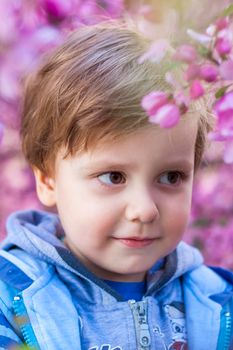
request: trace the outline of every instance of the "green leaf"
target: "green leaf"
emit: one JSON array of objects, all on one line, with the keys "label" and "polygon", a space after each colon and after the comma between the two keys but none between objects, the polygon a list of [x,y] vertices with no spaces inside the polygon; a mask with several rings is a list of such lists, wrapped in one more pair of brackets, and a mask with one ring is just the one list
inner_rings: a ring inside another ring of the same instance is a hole
[{"label": "green leaf", "polygon": [[207,58],[211,55],[211,51],[206,47],[202,46],[198,46],[198,53],[203,57],[207,57]]},{"label": "green leaf", "polygon": [[224,16],[224,17],[233,15],[233,4],[230,5],[224,10],[222,15]]},{"label": "green leaf", "polygon": [[179,61],[174,60],[169,57],[165,57],[165,58],[162,63],[161,68],[163,68],[167,73],[167,71],[171,71],[180,67],[183,66],[183,63]]},{"label": "green leaf", "polygon": [[215,98],[219,99],[220,98],[225,94],[227,90],[231,85],[231,84],[223,87],[222,87],[218,90],[217,91],[215,94]]}]

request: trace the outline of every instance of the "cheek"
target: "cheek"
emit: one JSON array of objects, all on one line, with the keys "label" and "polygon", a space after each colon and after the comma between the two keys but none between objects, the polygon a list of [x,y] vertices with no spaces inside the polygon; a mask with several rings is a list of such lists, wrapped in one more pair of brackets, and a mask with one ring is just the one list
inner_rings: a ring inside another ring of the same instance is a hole
[{"label": "cheek", "polygon": [[84,238],[85,238],[85,241],[89,241],[92,246],[97,244],[96,242],[102,238],[106,237],[110,235],[114,232],[116,226],[119,220],[119,216],[117,214],[116,209],[108,207],[110,205],[103,205],[97,201],[94,200],[90,201],[84,201],[77,206],[76,208],[72,208],[68,215],[67,214],[66,208],[62,208],[65,210],[65,218],[63,215],[63,222],[66,227],[67,235],[72,235],[74,239],[78,240]]},{"label": "cheek", "polygon": [[183,214],[179,214],[178,212],[177,216],[175,216],[170,220],[169,225],[170,226],[172,231],[177,234],[183,235],[185,230],[188,223],[188,216]]},{"label": "cheek", "polygon": [[166,225],[169,230],[177,234],[180,232],[182,235],[188,223],[190,214],[191,204],[190,196],[187,194],[185,195],[179,196],[175,198],[171,198],[166,201],[166,206],[164,206],[163,210],[164,224],[166,221]]},{"label": "cheek", "polygon": [[173,232],[178,234],[180,232],[181,236],[183,234],[185,229],[186,229],[189,219],[190,212],[190,208],[188,204],[186,207],[179,206],[175,209],[170,217],[169,224],[170,227]]}]

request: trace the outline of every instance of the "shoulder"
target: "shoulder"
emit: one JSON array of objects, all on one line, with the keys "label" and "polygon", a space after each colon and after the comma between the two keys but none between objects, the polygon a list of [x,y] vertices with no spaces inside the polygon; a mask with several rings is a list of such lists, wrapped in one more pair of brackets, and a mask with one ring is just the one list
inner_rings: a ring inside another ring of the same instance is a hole
[{"label": "shoulder", "polygon": [[208,296],[220,294],[227,292],[233,297],[233,273],[229,270],[223,268],[217,267],[210,267],[203,264],[198,267],[190,271],[183,276],[184,282],[185,287],[194,291]]},{"label": "shoulder", "polygon": [[8,252],[0,249],[0,309],[6,314],[11,313],[12,307],[12,303],[15,295],[19,292],[23,291],[28,288],[43,275],[47,274],[50,270],[52,274],[52,269],[48,268],[48,264],[45,263],[32,258],[31,256],[24,252],[19,249],[13,249]]},{"label": "shoulder", "polygon": [[227,287],[231,289],[233,286],[233,273],[229,270],[219,267],[214,267],[208,266],[202,261],[204,261],[200,251],[184,242],[180,242],[176,250],[177,259],[179,267],[178,271],[180,276],[182,276],[183,283],[190,288],[197,288],[204,293],[210,294],[213,292],[220,290],[220,291]]},{"label": "shoulder", "polygon": [[38,266],[36,270],[36,265],[31,263],[29,264],[27,260],[30,258],[22,259],[17,253],[18,249],[13,249],[11,253],[0,249],[0,309],[3,310],[3,308],[5,313],[12,308],[12,302],[15,295],[20,291],[22,291],[27,288],[32,284],[34,280],[39,277],[39,273]]},{"label": "shoulder", "polygon": [[[26,275],[32,280],[38,279],[48,268],[48,264],[44,261],[35,258],[26,252],[19,248],[15,248],[8,251],[0,250],[0,279],[2,278],[4,273],[10,278],[12,275],[12,279],[16,274]],[[7,272],[9,268],[10,272],[11,273]]]},{"label": "shoulder", "polygon": [[220,267],[210,266],[209,268],[218,275],[225,280],[232,286],[233,286],[233,272],[227,269]]}]

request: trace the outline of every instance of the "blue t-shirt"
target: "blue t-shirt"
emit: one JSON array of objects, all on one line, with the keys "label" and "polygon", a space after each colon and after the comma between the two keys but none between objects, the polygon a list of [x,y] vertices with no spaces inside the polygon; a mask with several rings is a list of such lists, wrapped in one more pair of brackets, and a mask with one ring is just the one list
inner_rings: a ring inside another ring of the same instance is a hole
[{"label": "blue t-shirt", "polygon": [[[125,300],[129,300],[131,299],[136,301],[140,301],[144,295],[146,291],[147,287],[147,283],[146,281],[138,282],[119,282],[107,280],[103,281],[108,284],[111,288],[120,294]],[[155,272],[163,269],[164,263],[164,259],[161,259],[157,261],[157,262],[153,267],[153,269],[151,269],[151,272],[155,273]]]},{"label": "blue t-shirt", "polygon": [[131,299],[137,301],[143,300],[142,299],[142,298],[146,290],[146,281],[138,282],[118,282],[114,281],[104,280],[104,282],[108,284],[112,289],[118,292],[125,300],[129,300]]},{"label": "blue t-shirt", "polygon": [[[137,282],[119,282],[107,280],[103,281],[108,284],[111,288],[120,294],[125,300],[129,300],[131,299],[136,301],[140,301],[144,295],[146,291],[147,287],[147,281]],[[164,258],[157,261],[157,262],[153,267],[153,269],[151,269],[151,273],[153,270],[153,274],[155,272],[163,269],[164,262]]]}]

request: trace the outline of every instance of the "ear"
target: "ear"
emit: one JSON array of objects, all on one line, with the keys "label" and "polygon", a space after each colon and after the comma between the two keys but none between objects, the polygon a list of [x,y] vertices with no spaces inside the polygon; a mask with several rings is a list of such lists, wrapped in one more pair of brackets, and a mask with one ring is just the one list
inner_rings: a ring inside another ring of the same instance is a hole
[{"label": "ear", "polygon": [[36,184],[36,188],[38,197],[42,204],[49,207],[54,206],[56,203],[55,190],[55,182],[53,178],[45,174],[40,170],[38,168],[34,168],[33,170],[35,178]]}]

